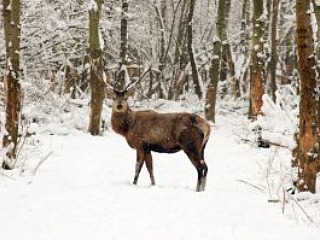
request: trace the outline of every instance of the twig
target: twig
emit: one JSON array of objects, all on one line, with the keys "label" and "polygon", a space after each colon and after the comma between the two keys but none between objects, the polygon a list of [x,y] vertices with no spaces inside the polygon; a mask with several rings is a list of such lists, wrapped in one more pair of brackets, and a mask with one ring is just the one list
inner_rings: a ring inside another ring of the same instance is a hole
[{"label": "twig", "polygon": [[317,226],[317,224],[315,222],[304,209],[301,205],[297,200],[297,199],[292,196],[291,197],[293,201],[300,209],[310,222],[311,223]]},{"label": "twig", "polygon": [[10,176],[3,173],[3,171],[0,171],[1,176],[8,178],[11,180],[15,181],[16,179],[15,178]]},{"label": "twig", "polygon": [[32,172],[33,174],[34,175],[35,175],[37,171],[44,161],[48,158],[49,158],[49,156],[53,154],[53,153],[52,149],[46,156],[45,154],[45,157],[41,159]]},{"label": "twig", "polygon": [[267,174],[266,178],[268,190],[269,196],[269,198],[272,198],[272,194],[273,195],[271,191],[274,189],[271,189],[271,185],[270,174],[275,158],[276,154],[278,153],[279,147],[278,147],[273,151],[273,155],[271,156],[269,155],[268,165],[266,174]]},{"label": "twig", "polygon": [[[17,155],[16,158],[17,160],[19,156],[25,143],[26,139],[28,134],[29,126],[27,125],[26,129],[24,133],[25,134],[22,134],[20,139],[18,143],[16,144],[21,146],[20,147],[17,151]],[[20,142],[22,142],[21,145],[20,144]]]},{"label": "twig", "polygon": [[[267,141],[268,143],[268,144],[278,147],[286,148],[287,149],[291,149],[291,147],[287,146],[274,142],[268,140],[262,139],[263,141]],[[246,142],[255,143],[255,142],[249,139],[245,138],[241,138],[241,141]]]},{"label": "twig", "polygon": [[283,195],[282,193],[283,200],[282,198],[282,207],[281,205],[282,210],[282,214],[284,214],[285,210],[286,200],[286,192],[284,187],[284,183],[282,183],[282,191]]},{"label": "twig", "polygon": [[261,187],[255,185],[244,180],[238,179],[237,181],[244,183],[258,190],[263,193],[265,193],[265,189],[264,189]]}]

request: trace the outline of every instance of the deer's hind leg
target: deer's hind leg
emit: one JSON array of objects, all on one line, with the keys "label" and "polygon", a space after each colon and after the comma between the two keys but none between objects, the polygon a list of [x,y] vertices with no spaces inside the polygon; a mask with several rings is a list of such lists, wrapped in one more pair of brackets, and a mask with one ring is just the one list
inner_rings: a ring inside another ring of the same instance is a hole
[{"label": "deer's hind leg", "polygon": [[150,151],[146,152],[145,153],[145,160],[146,166],[150,176],[151,184],[151,185],[155,185],[155,181],[153,173],[153,165],[152,156]]},{"label": "deer's hind leg", "polygon": [[181,141],[180,143],[182,148],[195,167],[197,171],[198,175],[198,178],[196,190],[198,192],[203,191],[205,190],[206,182],[206,178],[208,170],[208,168],[204,160],[204,150],[205,144],[202,144],[202,139],[200,138],[195,138],[193,139],[186,136],[185,137],[181,137]]},{"label": "deer's hind leg", "polygon": [[133,183],[135,186],[138,182],[139,175],[143,166],[145,159],[145,155],[144,151],[138,150],[137,149],[137,154],[135,170],[135,174]]},{"label": "deer's hind leg", "polygon": [[[204,160],[204,152],[207,142],[208,141],[205,141],[202,147],[201,152],[201,157],[202,161],[201,159],[200,164],[201,166],[199,170],[198,169],[197,167],[198,172],[201,171],[202,171],[203,178],[201,184],[201,186],[199,186],[200,191],[204,191],[205,190],[206,182],[206,178],[208,170],[208,168]],[[198,174],[199,176],[199,173]]]},{"label": "deer's hind leg", "polygon": [[198,192],[203,191],[205,190],[206,184],[206,178],[208,170],[208,168],[206,164],[202,159],[199,166],[198,164],[198,168],[197,166],[196,168],[198,172],[198,180],[197,189],[196,189]]}]

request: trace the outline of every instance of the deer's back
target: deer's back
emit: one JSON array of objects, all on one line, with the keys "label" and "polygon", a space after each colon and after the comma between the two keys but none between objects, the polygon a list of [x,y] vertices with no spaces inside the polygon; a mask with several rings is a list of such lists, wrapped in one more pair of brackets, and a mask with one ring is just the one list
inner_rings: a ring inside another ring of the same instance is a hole
[{"label": "deer's back", "polygon": [[[135,148],[144,148],[151,151],[169,153],[179,151],[181,147],[179,141],[182,136],[187,136],[191,139],[193,138],[202,139],[207,138],[210,130],[207,130],[203,129],[203,124],[207,124],[206,121],[196,114],[184,113],[159,113],[152,111],[137,111],[135,112],[131,112],[130,116],[131,122],[130,131],[128,131],[126,138],[129,145]],[[209,131],[207,134],[206,131]]]}]

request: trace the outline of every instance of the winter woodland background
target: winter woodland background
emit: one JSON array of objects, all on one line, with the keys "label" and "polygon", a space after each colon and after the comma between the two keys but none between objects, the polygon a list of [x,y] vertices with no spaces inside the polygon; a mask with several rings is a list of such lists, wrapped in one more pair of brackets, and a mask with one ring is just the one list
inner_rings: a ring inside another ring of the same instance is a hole
[{"label": "winter woodland background", "polygon": [[[0,152],[0,162],[13,161],[12,170],[1,169],[0,180],[19,177],[35,173],[53,152],[42,148],[43,135],[71,135],[75,132],[103,136],[110,132],[111,100],[102,97],[97,131],[91,129],[93,110],[91,88],[95,88],[92,73],[95,65],[107,82],[114,85],[119,79],[119,65],[124,69],[130,80],[138,80],[151,65],[152,69],[138,84],[135,96],[130,103],[134,109],[149,108],[168,111],[183,110],[199,113],[212,123],[213,133],[211,138],[215,139],[215,123],[222,129],[224,125],[219,119],[231,121],[232,137],[238,140],[237,144],[246,144],[253,148],[268,147],[275,153],[273,161],[279,152],[286,154],[286,170],[277,170],[283,181],[279,186],[286,196],[298,187],[292,198],[282,197],[275,202],[293,201],[303,213],[303,221],[320,224],[319,217],[311,214],[319,212],[319,159],[320,108],[318,91],[320,42],[320,2],[316,0],[297,1],[271,0],[153,0],[118,1],[114,0],[43,0],[13,1],[1,0],[0,47],[0,139],[3,143]],[[18,132],[13,155],[9,155],[11,145],[6,144],[6,136],[12,134],[8,126],[8,83],[11,78],[17,80],[21,92],[18,99]],[[20,24],[10,23],[21,29],[20,45],[14,53],[20,57],[19,70],[13,68],[14,63],[8,61],[13,43],[5,34],[6,12],[13,12],[14,6],[21,2]],[[309,37],[306,46],[299,45],[299,38]],[[304,35],[299,35],[302,26],[299,20],[307,24]],[[94,38],[94,20],[98,25],[98,34]],[[307,150],[303,149],[304,142],[312,142]],[[298,62],[305,57],[314,61]],[[94,58],[94,50],[98,50],[98,58]],[[309,141],[306,136],[312,135],[314,139]],[[311,50],[307,56],[303,49]],[[258,183],[245,183],[257,187]],[[305,95],[312,97],[303,101]],[[302,191],[309,191],[315,194],[307,194]],[[303,94],[306,88],[310,94]],[[308,77],[302,77],[308,71]],[[313,109],[310,113],[304,109]],[[305,134],[310,130],[312,134]]]}]

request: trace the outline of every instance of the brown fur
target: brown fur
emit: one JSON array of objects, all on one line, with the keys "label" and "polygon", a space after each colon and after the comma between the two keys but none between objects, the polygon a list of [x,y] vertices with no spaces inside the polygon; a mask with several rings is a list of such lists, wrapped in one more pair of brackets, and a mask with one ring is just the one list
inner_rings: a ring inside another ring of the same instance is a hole
[{"label": "brown fur", "polygon": [[207,171],[207,167],[204,161],[204,149],[210,134],[210,125],[201,117],[195,114],[187,113],[159,113],[151,110],[143,111],[132,111],[128,105],[127,98],[133,93],[129,90],[122,92],[114,91],[114,101],[111,121],[112,127],[115,132],[124,136],[131,147],[137,150],[137,163],[134,184],[137,183],[141,167],[145,161],[150,175],[152,184],[155,184],[153,174],[151,152],[172,153],[183,150],[197,169],[198,173],[198,182],[197,191],[202,191],[204,190]]}]

